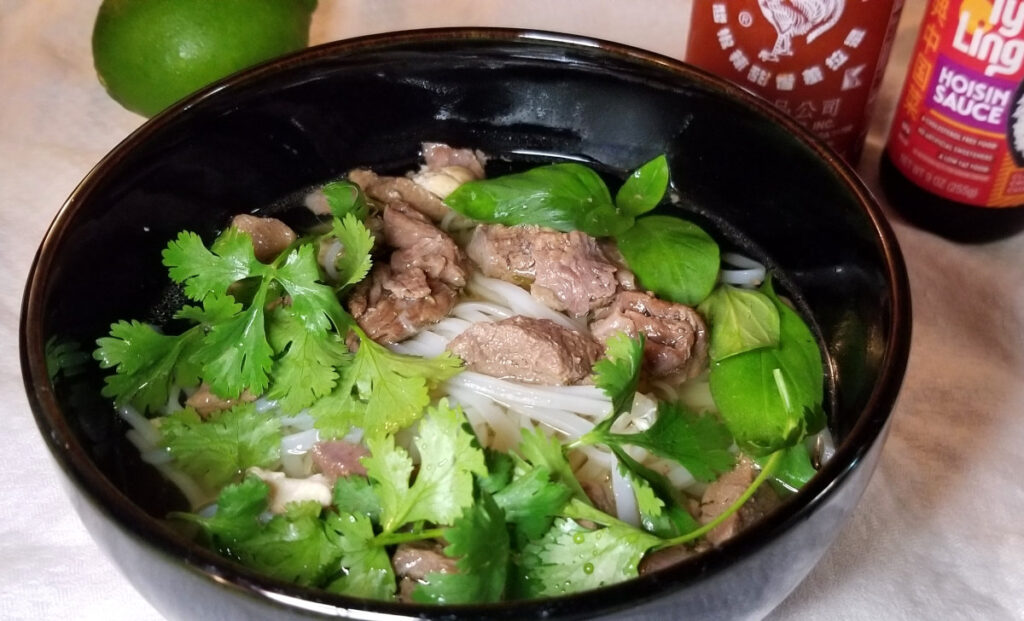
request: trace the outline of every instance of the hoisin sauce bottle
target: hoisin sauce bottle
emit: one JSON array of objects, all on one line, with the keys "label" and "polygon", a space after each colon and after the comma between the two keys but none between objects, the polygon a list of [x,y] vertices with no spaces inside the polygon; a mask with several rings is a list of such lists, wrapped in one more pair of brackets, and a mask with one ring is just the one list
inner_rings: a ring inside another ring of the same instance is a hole
[{"label": "hoisin sauce bottle", "polygon": [[1005,237],[1024,229],[1024,0],[932,0],[927,8],[880,166],[880,181],[891,206],[913,224],[959,242],[983,242]]}]

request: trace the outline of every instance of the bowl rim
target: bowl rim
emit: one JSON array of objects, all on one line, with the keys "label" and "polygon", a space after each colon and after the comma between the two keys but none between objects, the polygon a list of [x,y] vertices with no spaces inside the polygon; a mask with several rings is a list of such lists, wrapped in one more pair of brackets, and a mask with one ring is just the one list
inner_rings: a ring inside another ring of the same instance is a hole
[{"label": "bowl rim", "polygon": [[[906,267],[894,234],[870,190],[845,161],[786,114],[741,88],[676,59],[628,45],[588,37],[534,29],[478,27],[452,27],[387,32],[331,42],[302,50],[233,74],[168,107],[131,133],[94,166],[67,198],[49,226],[33,259],[22,300],[19,341],[23,380],[35,420],[55,460],[85,498],[123,532],[199,576],[268,603],[308,613],[357,618],[417,618],[424,615],[451,618],[504,618],[559,615],[588,617],[646,604],[677,588],[704,580],[752,553],[808,517],[850,476],[873,446],[882,439],[906,369],[911,339],[911,297]],[[539,44],[594,51],[664,72],[666,78],[696,82],[704,89],[730,99],[779,124],[822,159],[852,194],[872,227],[875,244],[884,261],[892,313],[879,377],[855,425],[816,477],[777,510],[714,549],[657,572],[595,590],[560,597],[495,604],[420,606],[346,597],[269,578],[229,560],[184,537],[138,507],[103,475],[62,416],[46,370],[42,319],[44,294],[56,253],[79,207],[123,158],[148,137],[208,101],[254,81],[330,58],[339,58],[411,45],[463,42]]]}]

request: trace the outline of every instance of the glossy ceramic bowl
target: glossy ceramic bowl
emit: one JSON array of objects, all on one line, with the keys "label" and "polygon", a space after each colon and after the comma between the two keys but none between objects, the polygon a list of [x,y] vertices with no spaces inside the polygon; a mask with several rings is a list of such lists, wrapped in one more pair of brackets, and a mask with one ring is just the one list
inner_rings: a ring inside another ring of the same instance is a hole
[{"label": "glossy ceramic bowl", "polygon": [[[69,480],[68,490],[86,526],[143,595],[168,617],[181,619],[346,617],[358,619],[437,618],[734,618],[763,616],[781,601],[813,567],[856,506],[876,463],[907,360],[910,335],[910,303],[906,273],[894,238],[869,192],[840,160],[785,117],[740,90],[664,57],[608,43],[554,34],[505,30],[457,29],[387,34],[325,45],[240,73],[165,111],[132,134],[94,169],[69,198],[40,246],[27,286],[22,317],[21,352],[26,389],[43,436]],[[77,341],[88,351],[114,320],[135,316],[159,320],[167,283],[159,252],[177,232],[186,228],[210,236],[236,213],[247,212],[339,176],[356,164],[397,170],[411,166],[424,139],[478,148],[500,160],[532,162],[563,158],[590,161],[609,174],[619,174],[660,153],[667,153],[681,210],[721,240],[771,264],[795,299],[809,311],[828,357],[830,424],[839,443],[836,454],[807,486],[768,518],[709,553],[633,581],[573,596],[488,606],[430,608],[356,600],[293,586],[257,575],[178,535],[160,518],[183,503],[175,489],[139,460],[111,406],[99,396],[99,372],[50,381],[45,354],[47,340]]]}]

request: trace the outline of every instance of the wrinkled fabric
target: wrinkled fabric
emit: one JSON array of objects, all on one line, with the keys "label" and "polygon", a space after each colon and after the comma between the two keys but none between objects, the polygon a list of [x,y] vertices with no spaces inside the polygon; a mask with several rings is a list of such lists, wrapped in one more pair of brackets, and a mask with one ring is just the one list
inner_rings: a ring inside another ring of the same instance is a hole
[{"label": "wrinkled fabric", "polygon": [[[879,468],[853,518],[815,570],[771,616],[770,620],[983,619],[997,621],[1024,618],[1024,491],[1019,470],[1024,458],[1024,236],[983,246],[959,246],[898,223],[894,223],[908,264],[914,297],[914,339],[908,372]],[[0,488],[8,499],[0,507],[0,620],[157,621],[161,616],[142,599],[93,542],[75,514],[29,411],[16,354],[20,295],[34,253],[50,221],[74,187],[104,154],[144,121],[110,100],[94,76],[88,44],[99,0],[0,0],[0,286],[0,338],[8,355],[0,357],[3,431],[0,435]],[[687,0],[517,0],[321,0],[313,22],[313,42],[390,30],[448,25],[522,26],[567,31],[640,45],[681,59],[690,4]],[[906,8],[860,171],[877,192],[875,168],[901,82],[925,0],[911,0]]]}]

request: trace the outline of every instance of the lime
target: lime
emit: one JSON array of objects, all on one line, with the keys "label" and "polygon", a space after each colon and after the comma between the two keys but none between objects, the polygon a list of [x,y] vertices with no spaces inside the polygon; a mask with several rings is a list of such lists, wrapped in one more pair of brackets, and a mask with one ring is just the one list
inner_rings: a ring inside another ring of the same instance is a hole
[{"label": "lime", "polygon": [[308,46],[310,21],[318,0],[104,0],[100,6],[92,36],[94,63],[101,82],[112,97],[126,108],[149,117],[186,95],[220,78],[250,65]]}]

